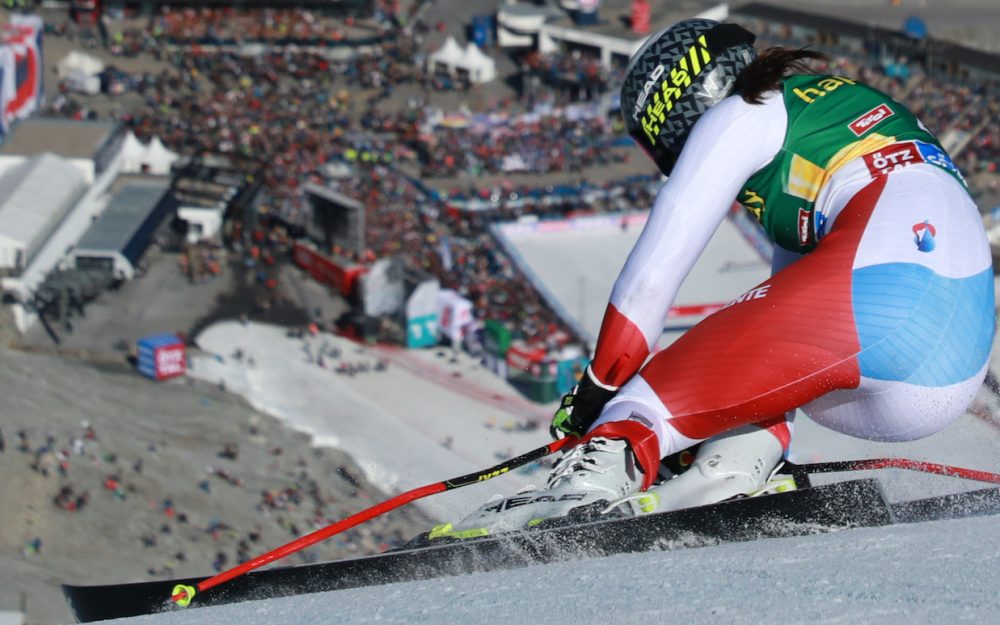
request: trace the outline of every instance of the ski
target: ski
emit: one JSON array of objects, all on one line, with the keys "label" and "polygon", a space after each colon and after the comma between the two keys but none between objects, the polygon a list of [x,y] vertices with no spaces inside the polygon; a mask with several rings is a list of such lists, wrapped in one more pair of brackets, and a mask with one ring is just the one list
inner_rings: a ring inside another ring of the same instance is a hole
[{"label": "ski", "polygon": [[[209,592],[196,595],[189,607],[216,605],[253,600],[513,568],[535,564],[654,550],[670,550],[778,537],[785,537],[891,524],[895,516],[876,479],[868,478],[800,489],[785,493],[730,501],[682,510],[635,517],[604,518],[580,523],[559,523],[522,532],[466,540],[416,541],[400,549],[372,556],[315,564],[260,570],[240,576]],[[194,578],[92,586],[63,585],[63,590],[75,618],[81,622],[128,617],[179,609],[170,599],[172,589],[178,584],[195,584]]]}]

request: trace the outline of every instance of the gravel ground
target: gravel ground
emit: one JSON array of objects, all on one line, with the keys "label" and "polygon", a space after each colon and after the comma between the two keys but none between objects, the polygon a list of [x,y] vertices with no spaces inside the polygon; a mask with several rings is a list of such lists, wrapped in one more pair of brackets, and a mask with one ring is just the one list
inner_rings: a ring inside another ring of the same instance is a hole
[{"label": "gravel ground", "polygon": [[[105,583],[212,574],[219,551],[227,555],[226,569],[236,564],[241,539],[249,558],[294,539],[293,531],[308,532],[317,504],[307,486],[315,479],[324,525],[386,498],[361,479],[362,472],[345,453],[312,447],[308,436],[283,428],[275,419],[255,412],[239,398],[214,387],[187,380],[157,383],[142,378],[123,365],[92,366],[82,362],[0,348],[0,421],[5,447],[0,454],[0,605],[0,611],[26,609],[28,623],[54,624],[73,621],[59,591],[59,583]],[[431,521],[413,509],[396,512],[315,548],[309,557],[324,560],[376,552],[428,528]],[[259,510],[264,490],[278,493],[296,483],[300,488],[301,504],[266,514]],[[76,512],[60,508],[53,502],[63,487],[73,489],[69,501],[86,492],[90,500]],[[220,455],[227,445],[236,446],[237,459],[226,459]],[[88,421],[97,438],[88,441],[81,421]],[[28,435],[28,451],[19,451],[21,429]],[[37,453],[51,435],[53,453]],[[65,475],[61,475],[59,451],[68,459]],[[83,455],[75,452],[73,438],[81,438]],[[107,483],[108,476],[117,477],[118,494]],[[298,564],[304,560],[294,555],[281,564]],[[156,544],[144,546],[143,537]]]}]

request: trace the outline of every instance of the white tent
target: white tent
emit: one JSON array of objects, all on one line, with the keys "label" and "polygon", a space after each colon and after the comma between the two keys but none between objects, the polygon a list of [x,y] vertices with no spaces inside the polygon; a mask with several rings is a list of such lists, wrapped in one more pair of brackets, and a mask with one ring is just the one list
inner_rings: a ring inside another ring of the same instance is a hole
[{"label": "white tent", "polygon": [[101,90],[101,81],[99,76],[95,75],[86,75],[80,72],[74,72],[61,81],[64,87],[71,91],[93,95],[99,94]]},{"label": "white tent", "polygon": [[143,161],[147,148],[138,140],[133,132],[128,131],[122,145],[122,173],[138,173],[142,171],[142,167]]},{"label": "white tent", "polygon": [[433,72],[438,64],[443,66],[450,72],[454,72],[454,70],[462,65],[465,55],[462,49],[453,37],[449,36],[441,48],[430,54],[428,58],[428,69]]},{"label": "white tent", "polygon": [[61,59],[56,67],[57,75],[61,83],[71,90],[86,93],[93,95],[99,93],[101,84],[99,74],[105,69],[105,64],[98,58],[82,52],[74,50]]},{"label": "white tent", "polygon": [[64,79],[77,72],[81,73],[87,76],[94,76],[102,72],[105,68],[105,64],[95,56],[74,50],[69,53],[59,61],[56,68],[59,79]]},{"label": "white tent", "polygon": [[178,159],[178,155],[165,147],[158,137],[154,137],[150,142],[142,158],[141,164],[145,170],[152,174],[163,175],[169,174],[173,163]]},{"label": "white tent", "polygon": [[466,48],[463,61],[466,69],[469,72],[471,81],[478,84],[489,82],[496,78],[496,64],[494,60],[483,52],[478,46],[473,43],[469,43]]},{"label": "white tent", "polygon": [[471,82],[479,84],[491,81],[496,78],[496,66],[495,61],[485,54],[474,43],[469,43],[466,49],[462,49],[453,37],[449,36],[441,48],[430,54],[428,58],[428,70],[432,72],[436,70],[438,66],[443,66],[450,74],[454,74],[459,70],[466,72]]}]

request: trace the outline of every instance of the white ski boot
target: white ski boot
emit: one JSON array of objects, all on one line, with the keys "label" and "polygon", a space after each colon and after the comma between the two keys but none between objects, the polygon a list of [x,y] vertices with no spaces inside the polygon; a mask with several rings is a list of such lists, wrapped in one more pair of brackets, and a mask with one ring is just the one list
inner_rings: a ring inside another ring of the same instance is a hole
[{"label": "white ski boot", "polygon": [[436,527],[428,537],[432,540],[439,537],[470,538],[526,529],[544,520],[573,514],[575,511],[590,510],[600,512],[611,503],[639,490],[643,483],[643,473],[627,440],[595,437],[573,448],[564,454],[554,466],[544,489],[524,491],[510,497],[494,497],[456,525],[446,524]]},{"label": "white ski boot", "polygon": [[702,444],[691,467],[684,472],[644,492],[631,495],[617,503],[627,503],[634,515],[675,510],[709,504],[739,497],[749,497],[796,489],[794,479],[790,476],[777,474],[782,462],[783,450],[781,444],[770,432],[755,426],[748,426],[725,434]]}]

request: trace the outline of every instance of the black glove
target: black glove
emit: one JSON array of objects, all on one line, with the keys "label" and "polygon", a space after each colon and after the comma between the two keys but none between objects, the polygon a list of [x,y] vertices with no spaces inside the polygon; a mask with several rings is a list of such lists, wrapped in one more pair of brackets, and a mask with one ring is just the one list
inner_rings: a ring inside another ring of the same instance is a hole
[{"label": "black glove", "polygon": [[602,385],[594,379],[589,364],[577,385],[568,393],[562,397],[561,403],[550,425],[550,433],[554,439],[560,439],[568,435],[581,436],[585,433],[597,418],[605,404],[616,394],[618,388],[613,388]]}]

